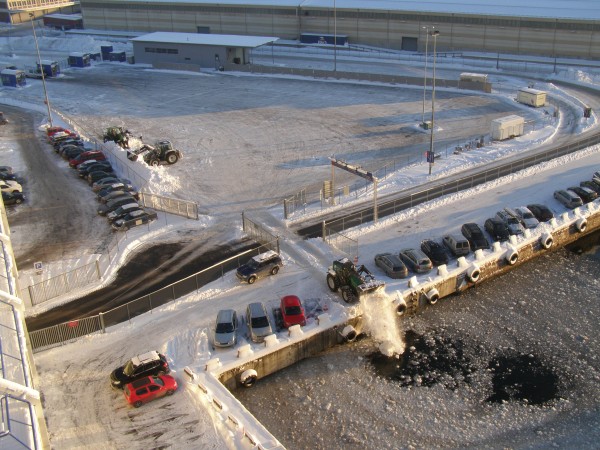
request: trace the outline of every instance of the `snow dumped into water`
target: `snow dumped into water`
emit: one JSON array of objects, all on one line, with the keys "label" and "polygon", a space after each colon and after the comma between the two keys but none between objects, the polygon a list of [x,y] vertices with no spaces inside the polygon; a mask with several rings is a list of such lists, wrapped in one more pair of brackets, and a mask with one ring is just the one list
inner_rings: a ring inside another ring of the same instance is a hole
[{"label": "snow dumped into water", "polygon": [[385,292],[381,291],[370,294],[361,296],[360,304],[362,309],[365,329],[373,339],[379,343],[379,350],[386,356],[400,355],[404,353],[405,349],[405,345],[401,325],[396,314],[393,298],[388,295]]}]

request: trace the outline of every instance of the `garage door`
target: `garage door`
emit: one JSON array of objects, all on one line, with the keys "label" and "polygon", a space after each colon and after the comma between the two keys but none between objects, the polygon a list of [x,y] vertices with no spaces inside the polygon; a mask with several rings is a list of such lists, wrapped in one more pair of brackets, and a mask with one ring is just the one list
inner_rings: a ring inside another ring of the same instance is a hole
[{"label": "garage door", "polygon": [[413,37],[402,37],[402,42],[401,49],[403,50],[410,51],[414,51],[416,52],[418,48],[418,39]]}]

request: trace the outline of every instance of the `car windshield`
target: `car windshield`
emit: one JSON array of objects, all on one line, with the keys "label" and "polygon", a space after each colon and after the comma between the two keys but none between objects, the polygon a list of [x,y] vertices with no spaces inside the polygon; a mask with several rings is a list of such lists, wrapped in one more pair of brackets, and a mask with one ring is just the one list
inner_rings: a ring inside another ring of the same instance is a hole
[{"label": "car windshield", "polygon": [[246,265],[250,268],[255,269],[259,267],[259,263],[255,260],[254,259],[250,259],[247,263]]},{"label": "car windshield", "polygon": [[123,373],[128,376],[134,375],[133,374],[134,372],[136,367],[134,365],[131,360],[129,361],[128,361],[124,368]]},{"label": "car windshield", "polygon": [[298,306],[289,306],[285,308],[285,313],[290,316],[293,315],[300,315],[301,313],[302,312],[300,307]]},{"label": "car windshield", "polygon": [[511,216],[512,217],[508,217],[507,222],[509,224],[514,225],[518,225],[519,223],[518,219],[515,218]]},{"label": "car windshield", "polygon": [[161,386],[164,386],[164,381],[159,377],[153,376],[152,379],[153,377],[154,384]]},{"label": "car windshield", "polygon": [[533,214],[529,212],[525,212],[524,214],[523,212],[523,218],[526,219],[532,219],[534,218]]},{"label": "car windshield", "polygon": [[270,325],[266,316],[262,316],[260,317],[256,317],[251,319],[251,324],[253,328],[260,328],[267,327]]},{"label": "car windshield", "polygon": [[396,265],[394,266],[393,267],[393,271],[396,272],[400,272],[404,270],[404,266]]},{"label": "car windshield", "polygon": [[225,323],[218,323],[216,327],[216,332],[219,333],[230,333],[234,331],[234,329],[233,324],[228,322],[227,323],[223,322]]}]

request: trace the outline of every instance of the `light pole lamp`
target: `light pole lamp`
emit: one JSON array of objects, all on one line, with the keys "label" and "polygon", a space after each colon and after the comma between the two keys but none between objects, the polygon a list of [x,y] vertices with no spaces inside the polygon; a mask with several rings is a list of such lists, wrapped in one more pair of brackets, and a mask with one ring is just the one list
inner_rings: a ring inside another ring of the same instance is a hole
[{"label": "light pole lamp", "polygon": [[437,38],[439,34],[438,30],[432,31],[432,36],[434,40],[433,55],[433,67],[432,90],[432,101],[431,124],[430,140],[429,155],[429,174],[431,174],[433,162],[434,154],[433,150],[434,132],[434,124],[435,102],[435,96],[436,74],[436,50]]},{"label": "light pole lamp", "polygon": [[337,25],[336,4],[336,0],[333,0],[334,25],[334,72],[336,72],[337,68]]},{"label": "light pole lamp", "polygon": [[427,76],[428,54],[428,47],[429,27],[422,27],[426,32],[425,58],[424,79],[423,95],[422,114],[422,120],[421,127],[425,129],[425,110],[426,90]]},{"label": "light pole lamp", "polygon": [[32,27],[34,39],[35,44],[37,53],[38,61],[38,66],[41,73],[45,100],[45,103],[47,107],[48,115],[48,121],[51,128],[53,125],[50,105],[49,101],[46,87],[44,70],[41,62],[41,58],[34,24],[34,18],[35,18],[33,13],[29,13],[31,20]]}]

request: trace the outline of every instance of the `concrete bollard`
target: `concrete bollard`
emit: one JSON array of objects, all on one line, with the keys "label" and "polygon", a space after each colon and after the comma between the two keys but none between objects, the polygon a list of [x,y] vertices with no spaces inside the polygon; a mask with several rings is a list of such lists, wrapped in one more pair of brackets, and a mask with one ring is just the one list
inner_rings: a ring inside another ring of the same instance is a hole
[{"label": "concrete bollard", "polygon": [[497,253],[501,251],[502,250],[501,245],[501,243],[496,241],[492,245],[492,249],[494,253]]},{"label": "concrete bollard", "polygon": [[484,259],[485,258],[482,249],[477,249],[475,252],[475,259],[478,261],[480,261]]},{"label": "concrete bollard", "polygon": [[297,324],[290,327],[289,326],[288,332],[288,336],[295,339],[300,337],[301,339],[304,334],[304,333],[299,324]]},{"label": "concrete bollard", "polygon": [[561,215],[561,219],[565,222],[569,220],[569,216],[568,212],[565,212]]},{"label": "concrete bollard", "polygon": [[212,358],[207,362],[205,367],[205,371],[211,372],[221,367],[222,365],[219,358]]},{"label": "concrete bollard", "polygon": [[460,268],[464,268],[468,267],[468,262],[467,262],[465,257],[463,256],[462,256],[457,259],[457,266]]},{"label": "concrete bollard", "polygon": [[317,322],[319,326],[324,326],[326,327],[330,322],[331,324],[331,316],[327,313],[322,313],[324,314],[320,314],[317,318]]},{"label": "concrete bollard", "polygon": [[410,278],[408,282],[408,287],[410,288],[414,288],[418,286],[419,284],[419,282],[416,276],[414,276]]},{"label": "concrete bollard", "polygon": [[438,267],[437,272],[439,276],[444,277],[446,277],[448,274],[448,270],[446,265],[444,264],[439,266]]},{"label": "concrete bollard", "polygon": [[238,349],[237,357],[240,358],[245,358],[250,356],[254,353],[252,349],[250,344],[241,345]]},{"label": "concrete bollard", "polygon": [[266,347],[271,347],[276,346],[279,342],[279,341],[276,334],[273,334],[269,335],[264,338],[264,342]]}]

